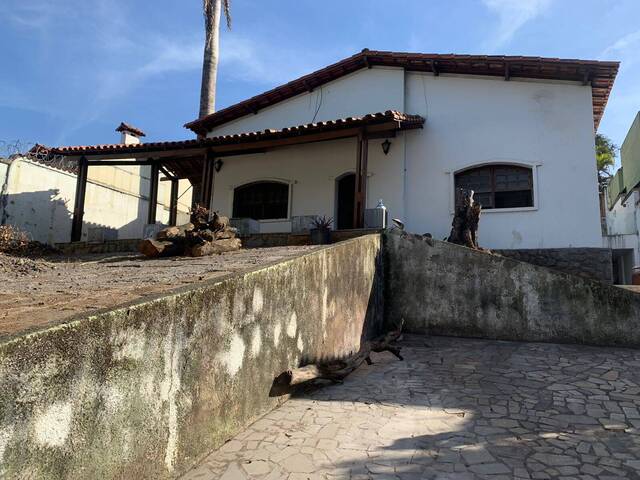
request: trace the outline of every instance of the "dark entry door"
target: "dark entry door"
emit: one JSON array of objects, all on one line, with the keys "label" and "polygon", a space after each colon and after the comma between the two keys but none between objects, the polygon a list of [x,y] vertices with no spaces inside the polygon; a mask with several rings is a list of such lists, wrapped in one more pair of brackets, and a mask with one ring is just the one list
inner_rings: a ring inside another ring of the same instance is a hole
[{"label": "dark entry door", "polygon": [[347,174],[337,180],[337,229],[350,229],[354,228],[354,208],[355,186],[355,174]]}]

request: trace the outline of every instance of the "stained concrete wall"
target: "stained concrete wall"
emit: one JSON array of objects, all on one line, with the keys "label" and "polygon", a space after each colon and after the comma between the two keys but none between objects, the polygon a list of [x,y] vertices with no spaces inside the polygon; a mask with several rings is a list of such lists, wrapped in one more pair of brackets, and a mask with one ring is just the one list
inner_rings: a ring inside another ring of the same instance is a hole
[{"label": "stained concrete wall", "polygon": [[570,274],[577,275],[611,284],[613,283],[613,265],[612,250],[608,248],[561,248],[559,249],[532,249],[510,250],[494,250],[494,252],[504,256],[536,265],[550,268]]},{"label": "stained concrete wall", "polygon": [[0,342],[0,479],[105,479],[124,478],[151,479],[176,477],[257,417],[277,405],[283,399],[268,397],[273,377],[308,360],[343,356],[358,349],[362,337],[375,334],[381,326],[383,309],[381,236],[372,234],[245,273],[237,274],[149,301],[135,304]]},{"label": "stained concrete wall", "polygon": [[413,235],[389,233],[385,235],[385,314],[388,325],[404,317],[408,331],[419,333],[514,340],[579,343],[602,345],[640,346],[640,295],[605,283],[562,273],[504,257],[496,256],[462,247]]}]

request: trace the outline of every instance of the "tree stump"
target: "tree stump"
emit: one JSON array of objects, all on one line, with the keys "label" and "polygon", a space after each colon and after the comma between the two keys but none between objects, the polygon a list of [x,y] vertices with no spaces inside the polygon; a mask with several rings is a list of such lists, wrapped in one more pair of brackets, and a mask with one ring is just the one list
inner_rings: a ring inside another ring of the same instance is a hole
[{"label": "tree stump", "polygon": [[482,206],[474,201],[474,191],[465,189],[456,189],[456,203],[454,217],[451,232],[447,240],[448,242],[466,246],[473,249],[481,249],[478,244],[478,232],[479,220]]}]

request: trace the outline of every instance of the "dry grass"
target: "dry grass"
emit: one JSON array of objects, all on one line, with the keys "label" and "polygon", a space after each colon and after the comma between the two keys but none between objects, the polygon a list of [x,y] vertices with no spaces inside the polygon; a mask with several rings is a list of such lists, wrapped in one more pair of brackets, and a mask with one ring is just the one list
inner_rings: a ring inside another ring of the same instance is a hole
[{"label": "dry grass", "polygon": [[12,225],[0,225],[0,253],[12,255],[40,255],[50,253],[55,253],[56,249],[43,243],[31,240],[29,234]]}]

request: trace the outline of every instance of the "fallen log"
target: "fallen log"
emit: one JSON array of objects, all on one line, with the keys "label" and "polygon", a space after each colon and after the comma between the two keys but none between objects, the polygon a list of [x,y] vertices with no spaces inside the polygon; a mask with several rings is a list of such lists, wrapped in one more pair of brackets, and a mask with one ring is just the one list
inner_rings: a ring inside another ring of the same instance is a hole
[{"label": "fallen log", "polygon": [[[404,319],[402,319],[397,329],[391,331],[386,334],[380,339],[375,340],[371,342],[371,351],[378,353],[385,351],[390,352],[400,360],[404,360],[400,353],[401,347],[391,345],[391,343],[398,340],[402,335],[402,331],[404,324]],[[370,359],[367,363],[369,363]]]},{"label": "fallen log", "polygon": [[180,242],[168,241],[163,241],[151,239],[145,239],[140,243],[139,248],[140,253],[141,253],[148,257],[159,257],[179,255],[183,254],[184,250],[184,244]]},{"label": "fallen log", "polygon": [[185,237],[186,233],[194,230],[195,226],[191,223],[188,223],[183,225],[177,226],[171,226],[163,229],[158,232],[156,236],[156,240],[162,241],[167,240],[178,237]]},{"label": "fallen log", "polygon": [[221,240],[226,239],[235,238],[237,231],[238,230],[232,227],[230,227],[220,231],[216,231],[214,235],[216,240]]},{"label": "fallen log", "polygon": [[155,238],[143,241],[138,250],[148,257],[160,257],[178,255],[186,255],[196,257],[200,257],[234,251],[241,248],[241,241],[236,238],[237,230],[229,225],[229,217],[222,216],[215,212],[211,213],[208,209],[197,205],[192,211],[192,221],[184,225],[167,227],[158,232]]},{"label": "fallen log", "polygon": [[372,362],[370,356],[371,352],[378,353],[388,351],[403,361],[400,351],[401,347],[391,345],[391,343],[401,337],[404,320],[402,320],[398,328],[370,342],[364,342],[356,354],[343,360],[308,365],[295,369],[285,371],[274,379],[271,394],[280,395],[288,392],[294,386],[317,380],[327,380],[337,383],[341,383],[343,379],[365,362],[370,365]]},{"label": "fallen log", "polygon": [[229,228],[229,217],[219,215],[217,212],[214,212],[213,217],[209,224],[214,231],[216,232],[225,230]]},{"label": "fallen log", "polygon": [[237,238],[227,238],[229,239],[224,239],[212,241],[208,241],[198,245],[191,247],[189,254],[193,257],[200,257],[210,255],[223,253],[238,250],[241,248],[241,240]]}]

